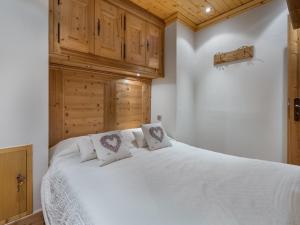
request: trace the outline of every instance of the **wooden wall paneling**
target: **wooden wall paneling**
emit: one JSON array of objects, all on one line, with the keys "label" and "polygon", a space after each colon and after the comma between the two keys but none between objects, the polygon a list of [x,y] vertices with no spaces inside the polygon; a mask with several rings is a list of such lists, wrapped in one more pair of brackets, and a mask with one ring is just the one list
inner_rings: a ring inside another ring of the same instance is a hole
[{"label": "wooden wall paneling", "polygon": [[[13,221],[31,213],[32,213],[32,148],[31,144],[26,146],[22,146],[2,149],[0,149],[0,176],[1,180],[0,191],[0,224],[4,224]],[[19,176],[20,182],[17,181]]]},{"label": "wooden wall paneling", "polygon": [[54,47],[55,39],[54,41],[55,35],[52,34],[55,34],[54,27],[54,2],[53,0],[49,0],[49,17],[48,21],[49,31],[49,52],[53,52],[54,51]]},{"label": "wooden wall paneling", "polygon": [[59,34],[59,39],[60,47],[78,51],[87,53],[90,52],[93,38],[92,37],[92,31],[93,27],[91,22],[94,14],[93,11],[94,8],[92,0],[59,0],[58,4],[60,8],[60,14],[59,12],[60,22],[59,26],[60,30],[58,36]]},{"label": "wooden wall paneling", "polygon": [[143,95],[143,108],[142,106],[143,114],[143,123],[150,123],[151,121],[151,87],[152,83],[150,79],[149,81],[144,81],[142,85]]},{"label": "wooden wall paneling", "polygon": [[293,164],[300,165],[300,122],[295,120],[295,116],[294,99],[300,96],[300,85],[299,81],[300,73],[300,54],[299,56],[300,50],[300,29],[294,31],[290,20],[289,23],[289,27],[288,50],[288,99],[289,103],[288,118],[288,163]]},{"label": "wooden wall paneling", "polygon": [[112,4],[106,1],[102,0],[95,0],[95,54],[100,56],[118,60],[122,60],[123,54],[122,56],[124,32],[123,27],[123,19],[124,11]]},{"label": "wooden wall paneling", "polygon": [[118,130],[119,129],[123,129],[139,127],[143,121],[143,108],[142,110],[143,100],[142,83],[138,81],[122,80],[124,79],[115,81],[114,100],[115,120],[114,129]]},{"label": "wooden wall paneling", "polygon": [[147,37],[146,43],[146,47],[147,51],[146,58],[147,64],[148,66],[153,68],[158,69],[161,67],[162,61],[162,53],[163,53],[161,49],[162,49],[162,33],[160,28],[152,24],[148,23],[147,26],[147,33],[146,37]]},{"label": "wooden wall paneling", "polygon": [[101,132],[108,130],[108,124],[107,120],[108,114],[109,88],[109,84],[106,80],[102,80],[101,77],[97,77],[84,72],[78,72],[74,73],[74,71],[64,70],[64,90],[63,94],[64,100],[64,133],[63,138],[66,138]]},{"label": "wooden wall paneling", "polygon": [[50,147],[62,140],[67,138],[95,133],[111,130],[124,129],[138,127],[143,123],[149,123],[151,118],[151,80],[127,78],[123,76],[106,73],[101,73],[91,70],[84,70],[76,68],[57,67],[52,65],[50,71],[50,86],[49,90],[50,98],[50,129],[49,136]]},{"label": "wooden wall paneling", "polygon": [[300,1],[298,0],[287,0],[287,3],[290,14],[292,24],[294,29],[296,29],[300,28]]},{"label": "wooden wall paneling", "polygon": [[146,22],[138,17],[133,15],[129,13],[126,13],[125,22],[125,42],[126,46],[125,57],[126,62],[139,65],[146,65]]},{"label": "wooden wall paneling", "polygon": [[52,146],[57,143],[63,139],[63,79],[62,70],[60,69],[55,69],[51,68],[49,72],[49,145]]}]

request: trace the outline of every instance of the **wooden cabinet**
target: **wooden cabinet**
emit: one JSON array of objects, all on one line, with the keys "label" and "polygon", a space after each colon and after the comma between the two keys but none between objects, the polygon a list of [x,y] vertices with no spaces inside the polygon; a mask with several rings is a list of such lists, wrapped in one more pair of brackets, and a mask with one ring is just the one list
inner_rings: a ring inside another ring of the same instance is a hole
[{"label": "wooden cabinet", "polygon": [[108,72],[108,71],[122,75],[129,76],[135,76],[139,73],[142,77],[151,78],[155,78],[163,76],[163,46],[164,22],[160,19],[140,8],[129,1],[115,0],[50,0],[50,24],[49,29],[50,63],[91,69]]},{"label": "wooden cabinet", "polygon": [[92,4],[92,0],[59,0],[58,3],[60,7],[59,17],[60,17],[58,28],[59,29],[58,34],[59,42],[61,47],[82,52],[88,53],[90,49],[90,35],[91,29],[90,24],[90,20],[92,16],[91,12]]},{"label": "wooden cabinet", "polygon": [[125,58],[126,62],[127,62],[139,65],[146,65],[146,22],[138,17],[131,14],[126,14],[125,31],[125,39],[126,47]]},{"label": "wooden cabinet", "polygon": [[114,5],[107,2],[103,0],[95,0],[95,54],[100,56],[118,60],[121,60],[123,56],[123,39],[124,35],[123,22],[124,14],[122,10]]},{"label": "wooden cabinet", "polygon": [[162,52],[163,54],[162,47],[162,32],[160,28],[156,26],[149,23],[147,25],[147,38],[146,49],[147,47],[146,61],[148,66],[153,68],[158,69],[161,67],[162,63]]},{"label": "wooden cabinet", "polygon": [[32,213],[32,146],[23,146],[21,147],[17,147],[4,149],[0,149],[0,177],[1,181],[0,190],[0,224],[4,224],[8,222],[12,221],[29,214]]},{"label": "wooden cabinet", "polygon": [[162,48],[163,44],[162,39],[162,30],[158,27],[137,17],[127,13],[126,18],[126,27],[125,31],[126,49],[126,54],[125,58],[127,62],[140,65],[144,65],[153,68],[157,70],[161,68],[162,64],[162,55],[163,51]]}]

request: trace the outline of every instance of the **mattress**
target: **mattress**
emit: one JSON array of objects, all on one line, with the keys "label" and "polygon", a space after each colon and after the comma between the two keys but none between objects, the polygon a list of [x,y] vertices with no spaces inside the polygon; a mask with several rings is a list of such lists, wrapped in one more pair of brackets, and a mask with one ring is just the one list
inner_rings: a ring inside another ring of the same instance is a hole
[{"label": "mattress", "polygon": [[53,158],[51,165],[42,182],[42,202],[46,225],[60,225],[64,224],[81,225],[300,225],[300,167],[277,163],[231,156],[197,148],[172,140],[172,146],[151,152],[145,149],[131,148],[133,156],[113,163],[100,168],[97,160],[80,163],[79,152],[69,152]]}]

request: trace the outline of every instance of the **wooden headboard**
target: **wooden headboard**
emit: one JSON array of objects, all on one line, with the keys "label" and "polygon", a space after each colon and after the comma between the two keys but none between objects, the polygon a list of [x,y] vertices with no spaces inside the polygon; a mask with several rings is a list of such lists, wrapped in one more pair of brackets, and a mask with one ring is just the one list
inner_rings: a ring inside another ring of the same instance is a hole
[{"label": "wooden headboard", "polygon": [[50,65],[49,82],[49,144],[52,146],[64,139],[72,137],[102,132],[105,131],[131,128],[138,127],[143,123],[150,123],[151,111],[151,80],[128,78],[114,74],[77,69],[69,67]]}]

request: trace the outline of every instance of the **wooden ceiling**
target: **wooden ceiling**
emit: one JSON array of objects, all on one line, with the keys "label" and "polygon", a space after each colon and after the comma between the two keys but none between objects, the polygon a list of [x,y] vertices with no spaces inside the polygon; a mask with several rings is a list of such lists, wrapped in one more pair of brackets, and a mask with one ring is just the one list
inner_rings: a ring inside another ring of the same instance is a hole
[{"label": "wooden ceiling", "polygon": [[[241,13],[251,8],[252,8],[263,4],[271,0],[129,0],[157,16],[164,20],[167,24],[172,22],[175,20],[179,20],[190,26],[194,30],[198,30],[204,27],[209,25],[231,17]],[[212,8],[211,12],[206,13],[206,8],[208,7]]]},{"label": "wooden ceiling", "polygon": [[300,28],[300,0],[287,0],[287,2],[290,14],[292,20],[293,28],[296,29]]}]

